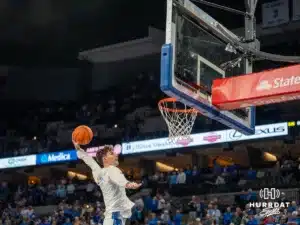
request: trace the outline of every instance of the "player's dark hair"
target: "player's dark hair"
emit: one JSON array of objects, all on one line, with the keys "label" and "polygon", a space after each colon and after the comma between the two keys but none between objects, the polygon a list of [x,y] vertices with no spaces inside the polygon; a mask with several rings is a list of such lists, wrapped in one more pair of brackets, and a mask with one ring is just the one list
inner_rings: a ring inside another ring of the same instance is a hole
[{"label": "player's dark hair", "polygon": [[97,151],[96,156],[97,161],[100,165],[102,167],[104,166],[103,159],[109,152],[113,152],[113,147],[111,146],[104,146],[104,148],[100,150]]}]

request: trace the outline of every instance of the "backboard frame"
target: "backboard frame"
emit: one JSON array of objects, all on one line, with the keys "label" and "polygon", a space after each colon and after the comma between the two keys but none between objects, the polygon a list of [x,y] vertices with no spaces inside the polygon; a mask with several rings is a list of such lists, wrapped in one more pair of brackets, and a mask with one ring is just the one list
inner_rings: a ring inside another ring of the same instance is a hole
[{"label": "backboard frame", "polygon": [[161,89],[169,96],[173,97],[187,105],[200,111],[204,115],[210,118],[218,121],[229,127],[230,127],[244,134],[255,134],[255,107],[250,107],[249,116],[246,121],[238,117],[229,111],[221,111],[211,104],[211,98],[204,96],[201,92],[193,91],[179,84],[175,78],[174,71],[174,67],[176,60],[175,48],[176,46],[176,24],[173,23],[172,16],[173,4],[177,4],[176,7],[179,7],[191,16],[198,20],[203,24],[203,28],[207,30],[223,42],[235,45],[236,42],[241,42],[240,38],[226,28],[221,24],[199,8],[189,0],[180,0],[180,2],[176,0],[167,0],[167,9],[166,32],[166,43],[163,45],[161,55]]}]

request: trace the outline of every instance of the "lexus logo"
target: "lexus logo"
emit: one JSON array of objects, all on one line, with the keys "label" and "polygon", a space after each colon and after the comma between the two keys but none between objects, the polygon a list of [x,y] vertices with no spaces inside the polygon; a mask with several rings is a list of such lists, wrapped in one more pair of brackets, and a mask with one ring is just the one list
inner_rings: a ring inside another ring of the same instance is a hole
[{"label": "lexus logo", "polygon": [[241,138],[243,135],[239,132],[235,130],[234,131],[230,131],[229,134],[229,138],[233,140],[237,140]]},{"label": "lexus logo", "polygon": [[[277,126],[272,127],[268,127],[259,129],[256,130],[254,135],[259,136],[259,135],[272,136],[272,134],[279,133],[284,133],[285,131],[285,127],[283,126]],[[237,140],[241,139],[244,135],[239,132],[235,130],[231,130],[228,135],[230,140]]]}]

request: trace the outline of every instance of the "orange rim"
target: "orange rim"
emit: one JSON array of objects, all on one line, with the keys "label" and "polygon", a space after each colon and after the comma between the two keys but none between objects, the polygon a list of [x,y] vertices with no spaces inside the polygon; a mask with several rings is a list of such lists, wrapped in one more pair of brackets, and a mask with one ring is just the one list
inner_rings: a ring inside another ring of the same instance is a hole
[{"label": "orange rim", "polygon": [[163,106],[163,103],[173,102],[175,102],[173,103],[178,102],[176,99],[176,98],[169,97],[171,98],[166,98],[162,99],[158,102],[158,106],[161,110],[169,112],[173,112],[190,113],[199,113],[199,111],[195,109],[191,108],[189,109],[176,109],[170,108]]}]

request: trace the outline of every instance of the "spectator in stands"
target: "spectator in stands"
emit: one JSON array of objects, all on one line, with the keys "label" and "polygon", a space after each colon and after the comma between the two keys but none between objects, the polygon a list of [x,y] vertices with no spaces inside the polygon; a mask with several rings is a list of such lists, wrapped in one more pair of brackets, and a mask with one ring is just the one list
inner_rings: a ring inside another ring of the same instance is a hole
[{"label": "spectator in stands", "polygon": [[221,174],[217,176],[215,183],[215,185],[221,185],[225,184],[225,180],[222,174]]},{"label": "spectator in stands", "polygon": [[95,186],[94,182],[90,181],[89,181],[86,187],[86,191],[88,196],[89,196],[90,199],[92,199],[94,195]]},{"label": "spectator in stands", "polygon": [[148,225],[157,225],[159,220],[158,219],[156,214],[155,213],[151,213],[150,218],[148,222]]},{"label": "spectator in stands", "polygon": [[163,212],[163,211],[165,208],[165,204],[166,204],[165,200],[162,195],[159,195],[157,196],[158,200],[158,204],[157,209],[158,207],[157,213],[159,213]]},{"label": "spectator in stands", "polygon": [[240,203],[243,207],[244,206],[248,203],[251,196],[251,194],[250,196],[247,190],[242,190],[242,192],[241,192],[239,197],[240,201]]},{"label": "spectator in stands", "polygon": [[216,224],[219,224],[221,215],[221,211],[218,209],[218,205],[216,203],[213,205],[214,209],[214,216]]},{"label": "spectator in stands", "polygon": [[189,211],[189,219],[193,220],[196,219],[197,215],[198,202],[197,201],[196,196],[192,196],[192,200],[188,203]]},{"label": "spectator in stands", "polygon": [[66,192],[65,185],[61,184],[58,184],[57,187],[56,194],[57,198],[62,199],[66,198]]},{"label": "spectator in stands", "polygon": [[255,219],[259,221],[262,221],[260,220],[264,218],[259,214],[261,213],[261,209],[260,208],[256,208],[255,211],[256,215],[255,213]]},{"label": "spectator in stands", "polygon": [[143,211],[140,206],[135,205],[132,210],[132,215],[130,219],[131,220],[131,224],[135,223],[135,222],[139,223],[144,221],[144,216]]},{"label": "spectator in stands", "polygon": [[66,218],[64,223],[62,224],[65,225],[72,225],[70,218]]},{"label": "spectator in stands", "polygon": [[191,173],[191,178],[192,184],[196,184],[198,179],[199,172],[197,166],[193,166],[193,169]]},{"label": "spectator in stands", "polygon": [[256,175],[257,175],[256,171],[251,167],[250,167],[247,174],[247,179],[251,181],[256,179]]},{"label": "spectator in stands", "polygon": [[161,173],[159,174],[158,183],[163,184],[167,182],[167,178],[164,173]]},{"label": "spectator in stands", "polygon": [[140,207],[138,208],[143,211],[144,209],[145,204],[144,203],[143,199],[141,197],[137,198],[134,202],[136,207]]},{"label": "spectator in stands", "polygon": [[297,209],[296,201],[292,201],[292,202],[289,206],[287,210],[288,213],[291,213],[298,210]]},{"label": "spectator in stands", "polygon": [[157,182],[158,181],[160,176],[159,177],[160,174],[157,170],[154,175],[152,177],[152,181]]},{"label": "spectator in stands", "polygon": [[148,213],[152,208],[152,204],[153,200],[151,197],[150,193],[146,193],[143,199],[144,203],[144,208],[147,215]]},{"label": "spectator in stands", "polygon": [[7,201],[9,194],[9,189],[7,185],[7,182],[3,182],[1,183],[0,192],[0,201],[4,201],[3,202]]},{"label": "spectator in stands", "polygon": [[171,175],[169,177],[169,181],[170,187],[171,187],[176,184],[177,184],[177,172],[175,171],[173,171]]},{"label": "spectator in stands", "polygon": [[213,218],[215,217],[209,214],[207,214],[204,222],[205,225],[215,225],[216,223],[215,219]]},{"label": "spectator in stands", "polygon": [[176,210],[176,213],[173,219],[174,225],[181,225],[182,221],[182,219],[183,215],[181,214],[180,210]]},{"label": "spectator in stands", "polygon": [[159,204],[158,200],[156,196],[154,196],[152,200],[152,202],[150,208],[152,212],[157,212],[158,210],[158,204]]},{"label": "spectator in stands", "polygon": [[190,165],[187,165],[184,171],[184,172],[186,176],[186,183],[189,184],[191,183],[192,179],[191,180],[192,174],[192,170]]},{"label": "spectator in stands", "polygon": [[255,191],[253,191],[250,187],[248,190],[248,195],[247,199],[249,202],[253,202],[257,201],[257,195]]},{"label": "spectator in stands", "polygon": [[[248,217],[247,220],[246,225],[258,225],[258,221],[256,220],[254,216],[254,213],[251,209],[248,213]],[[269,220],[267,223],[268,224],[273,224],[274,221]]]},{"label": "spectator in stands", "polygon": [[185,184],[186,182],[186,175],[184,171],[182,170],[184,169],[180,169],[180,170],[177,176],[177,184]]},{"label": "spectator in stands", "polygon": [[161,223],[164,224],[168,225],[172,225],[171,218],[168,210],[167,210],[163,211],[163,212],[161,216]]},{"label": "spectator in stands", "polygon": [[66,188],[67,194],[68,199],[72,201],[73,200],[75,196],[74,197],[75,193],[75,186],[72,182],[72,180],[69,180],[69,182]]},{"label": "spectator in stands", "polygon": [[47,188],[46,190],[47,192],[46,197],[50,199],[53,199],[56,195],[56,188],[54,184],[50,183]]},{"label": "spectator in stands", "polygon": [[213,159],[213,170],[216,177],[220,172],[221,168],[219,164],[218,163],[218,158],[220,157],[217,157]]},{"label": "spectator in stands", "polygon": [[223,224],[225,225],[229,225],[231,223],[233,216],[232,211],[231,213],[231,208],[229,207],[227,207],[226,211],[223,215]]},{"label": "spectator in stands", "polygon": [[235,225],[240,225],[242,220],[242,216],[243,216],[240,210],[239,212],[239,209],[236,209],[236,210],[234,214],[232,219],[232,223]]}]

